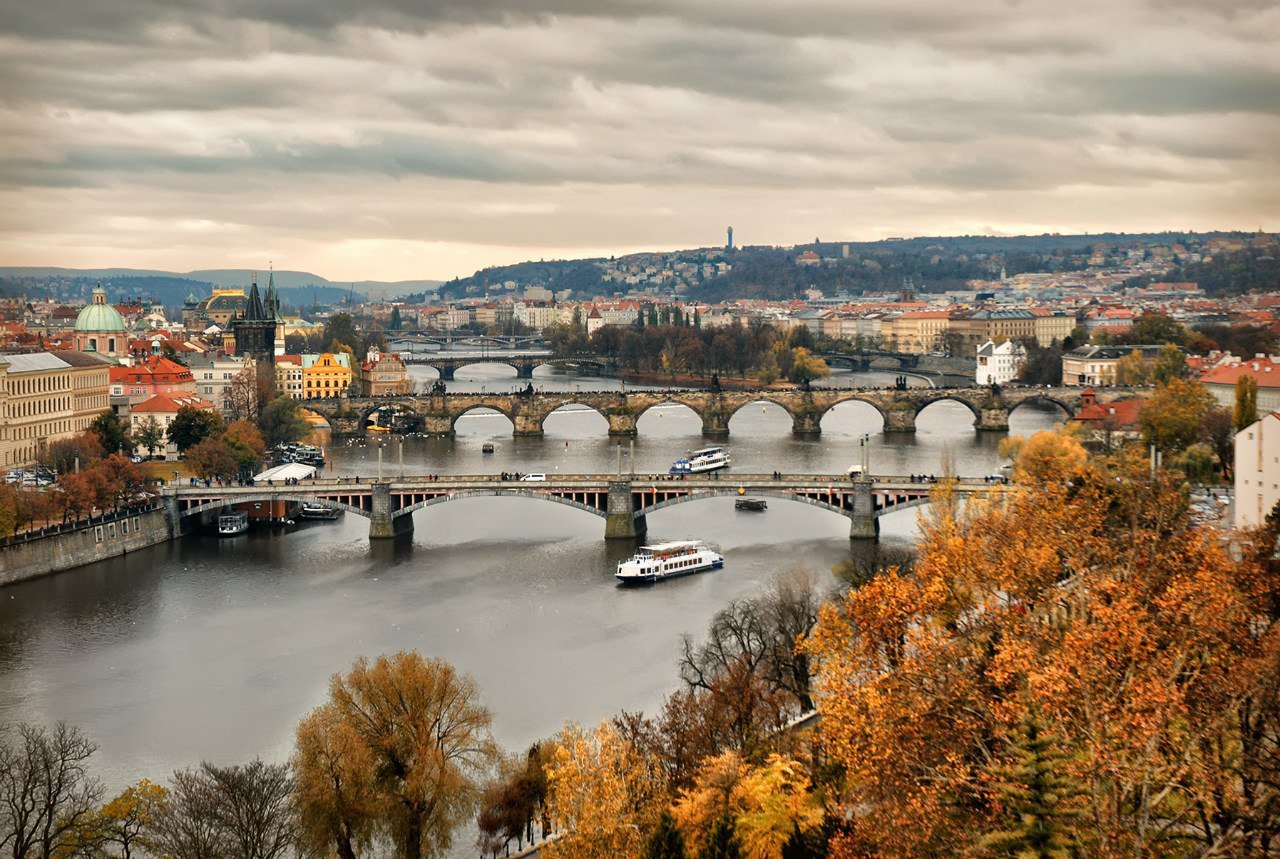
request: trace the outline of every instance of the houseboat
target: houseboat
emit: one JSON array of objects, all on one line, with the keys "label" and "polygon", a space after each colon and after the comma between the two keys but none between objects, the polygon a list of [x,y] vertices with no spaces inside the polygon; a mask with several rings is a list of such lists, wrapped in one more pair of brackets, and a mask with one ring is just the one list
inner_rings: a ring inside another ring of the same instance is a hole
[{"label": "houseboat", "polygon": [[226,509],[218,516],[218,536],[233,536],[247,532],[249,525],[249,517],[247,512],[234,509]]}]

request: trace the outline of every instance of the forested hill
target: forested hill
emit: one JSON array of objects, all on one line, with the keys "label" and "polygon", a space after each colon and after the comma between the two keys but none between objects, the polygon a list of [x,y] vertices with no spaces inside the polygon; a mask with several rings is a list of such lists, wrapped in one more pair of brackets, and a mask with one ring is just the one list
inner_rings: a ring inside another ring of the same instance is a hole
[{"label": "forested hill", "polygon": [[[439,285],[440,298],[461,298],[482,296],[510,281],[522,285],[543,285],[554,292],[565,289],[572,289],[575,295],[588,296],[598,294],[604,285],[602,264],[603,258],[574,260],[532,261],[511,265],[486,268],[466,278],[458,278]],[[405,298],[410,301],[423,296],[415,295]]]}]

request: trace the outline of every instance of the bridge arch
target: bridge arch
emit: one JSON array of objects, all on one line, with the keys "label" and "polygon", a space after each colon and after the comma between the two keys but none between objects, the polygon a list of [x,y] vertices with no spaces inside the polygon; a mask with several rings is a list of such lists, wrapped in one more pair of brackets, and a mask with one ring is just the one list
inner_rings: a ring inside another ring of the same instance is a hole
[{"label": "bridge arch", "polygon": [[[315,504],[354,513],[367,518],[371,518],[371,510],[316,495],[293,493],[285,495],[264,491],[259,493],[229,495],[224,498],[210,501],[181,511],[180,519],[244,503],[281,500],[298,501]],[[328,494],[344,494],[338,492]]]},{"label": "bridge arch", "polygon": [[957,402],[966,407],[972,414],[976,423],[981,419],[981,410],[974,402],[960,394],[943,391],[936,395],[926,397],[917,402],[914,411],[914,415],[917,420],[925,410],[937,403],[946,401]]},{"label": "bridge arch", "polygon": [[507,418],[514,430],[516,421],[514,413],[496,404],[476,404],[468,407],[450,416],[450,431],[456,434],[458,421],[469,414],[476,412],[483,414],[497,413]]},{"label": "bridge arch", "polygon": [[[717,497],[740,497],[736,487],[732,485],[721,487],[700,489],[695,493],[677,496],[636,509],[632,516],[641,517],[676,505],[704,500]],[[850,512],[835,505],[777,490],[754,489],[750,493],[751,497],[766,497],[806,504],[838,514],[847,518]]]},{"label": "bridge arch", "polygon": [[398,518],[432,506],[462,499],[480,497],[512,497],[540,501],[548,501],[588,512],[600,517],[606,517],[606,511],[575,500],[548,493],[540,493],[534,489],[504,488],[481,488],[459,491],[431,498],[400,508],[392,513],[392,518]]},{"label": "bridge arch", "polygon": [[473,359],[454,359],[456,363],[451,362],[455,379],[457,373],[465,369],[477,366],[505,366],[512,369],[516,378],[519,378],[521,370],[521,365],[513,360],[501,359],[495,359],[475,358]]},{"label": "bridge arch", "polygon": [[705,415],[702,410],[690,403],[685,403],[681,402],[677,399],[658,399],[640,408],[635,414],[635,419],[638,424],[645,414],[654,409],[660,406],[678,406],[691,412],[700,420],[705,422]]},{"label": "bridge arch", "polygon": [[598,417],[603,429],[607,432],[609,424],[607,415],[599,407],[577,399],[559,404],[550,411],[543,415],[539,423],[545,431],[548,420],[554,416],[564,418],[584,410],[593,413]]},{"label": "bridge arch", "polygon": [[[731,426],[734,418],[758,405],[766,412],[780,409],[789,421],[794,421],[795,412],[787,405],[765,395],[756,398],[730,409],[726,422]],[[789,425],[786,430],[790,431],[791,427]]]},{"label": "bridge arch", "polygon": [[1035,403],[1046,403],[1055,406],[1064,413],[1067,418],[1073,418],[1078,408],[1071,404],[1060,399],[1046,394],[1033,394],[1022,399],[1010,407],[1009,411],[1011,415],[1016,410],[1024,405]]},{"label": "bridge arch", "polygon": [[[844,397],[826,407],[818,418],[820,427],[830,418],[834,416],[842,422],[852,422],[863,423],[863,416],[858,413],[866,413],[868,407],[875,416],[879,418],[880,427],[873,431],[878,432],[882,431],[885,425],[885,416],[883,411],[877,403],[860,397]],[[869,430],[845,430],[855,434]],[[823,428],[824,434],[832,427],[828,425]]]},{"label": "bridge arch", "polygon": [[822,409],[819,419],[821,421],[832,409],[842,404],[854,402],[865,403],[875,409],[883,421],[885,418],[884,410],[878,402],[868,396],[862,395],[855,391],[839,394],[834,401]]}]

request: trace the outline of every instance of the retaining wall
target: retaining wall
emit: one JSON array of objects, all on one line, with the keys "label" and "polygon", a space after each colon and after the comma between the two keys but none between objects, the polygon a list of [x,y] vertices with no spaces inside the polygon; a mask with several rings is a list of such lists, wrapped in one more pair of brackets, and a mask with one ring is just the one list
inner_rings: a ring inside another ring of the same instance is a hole
[{"label": "retaining wall", "polygon": [[121,555],[168,540],[171,536],[164,509],[153,510],[132,515],[108,518],[79,528],[24,541],[10,542],[0,547],[0,587]]}]

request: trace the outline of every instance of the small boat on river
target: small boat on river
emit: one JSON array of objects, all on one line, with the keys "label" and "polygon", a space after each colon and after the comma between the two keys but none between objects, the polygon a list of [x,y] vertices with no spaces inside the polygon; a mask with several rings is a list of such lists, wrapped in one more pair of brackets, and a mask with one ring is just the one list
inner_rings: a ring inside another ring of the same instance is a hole
[{"label": "small boat on river", "polygon": [[221,513],[218,518],[218,536],[233,536],[247,532],[249,525],[249,517],[246,511],[230,509]]},{"label": "small boat on river", "polygon": [[767,510],[767,501],[762,499],[744,498],[739,498],[735,500],[735,509],[749,511],[762,512]]},{"label": "small boat on river", "polygon": [[615,576],[621,584],[647,583],[723,567],[724,557],[699,541],[679,541],[641,547],[639,552],[631,558],[619,564]]},{"label": "small boat on river", "polygon": [[298,516],[303,519],[316,520],[337,520],[342,514],[342,510],[311,502],[306,502],[301,506]]}]

